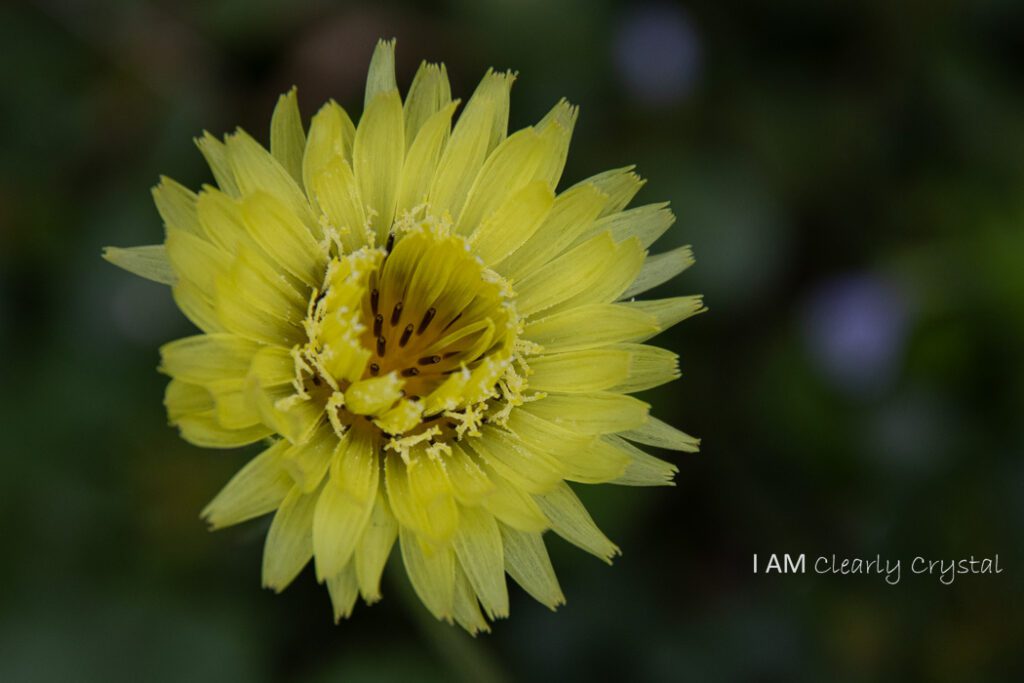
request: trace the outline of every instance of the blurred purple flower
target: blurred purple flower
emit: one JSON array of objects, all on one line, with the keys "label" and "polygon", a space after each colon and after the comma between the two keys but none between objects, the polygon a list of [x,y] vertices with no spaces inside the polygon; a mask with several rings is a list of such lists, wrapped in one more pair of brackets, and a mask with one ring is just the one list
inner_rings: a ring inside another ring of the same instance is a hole
[{"label": "blurred purple flower", "polygon": [[701,62],[701,48],[698,35],[688,15],[679,7],[651,3],[632,9],[622,21],[614,41],[614,63],[624,85],[633,97],[647,105],[667,105],[680,101],[690,94],[696,82]]},{"label": "blurred purple flower", "polygon": [[803,312],[803,326],[805,345],[813,363],[826,380],[845,393],[855,395],[873,394],[888,387],[894,379],[901,361],[909,320],[907,300],[902,290],[891,281],[871,274],[859,274],[838,278],[824,283],[813,292]]}]

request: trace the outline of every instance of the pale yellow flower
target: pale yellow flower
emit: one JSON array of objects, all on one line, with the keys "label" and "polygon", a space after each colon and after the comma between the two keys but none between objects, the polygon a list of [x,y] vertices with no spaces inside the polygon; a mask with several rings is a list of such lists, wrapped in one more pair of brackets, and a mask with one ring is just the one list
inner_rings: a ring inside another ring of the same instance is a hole
[{"label": "pale yellow flower", "polygon": [[161,370],[172,378],[164,398],[170,420],[192,444],[227,449],[265,440],[267,448],[242,468],[202,513],[215,529],[274,512],[265,547],[262,582],[281,591],[314,559],[317,578],[328,586],[336,618],[349,615],[359,594],[370,604],[381,597],[380,576],[396,540],[413,587],[431,613],[475,633],[509,612],[505,572],[551,609],[564,601],[541,536],[548,529],[606,561],[619,551],[596,526],[567,482],[668,485],[677,468],[642,451],[634,443],[695,452],[698,441],[648,414],[649,405],[628,395],[677,378],[677,355],[642,342],[704,308],[698,296],[635,302],[632,297],[673,277],[693,262],[688,247],[649,257],[646,250],[674,221],[664,203],[625,209],[643,183],[628,167],[601,173],[555,194],[578,111],[562,100],[537,125],[506,134],[512,73],[488,72],[453,126],[458,101],[452,101],[444,66],[422,64],[403,103],[394,77],[394,43],[380,42],[371,61],[362,116],[357,127],[338,103],[325,104],[304,132],[294,90],[282,96],[272,117],[269,152],[241,130],[220,141],[207,133],[197,142],[217,181],[196,194],[165,177],[153,192],[167,231],[164,245],[106,250],[106,258],[129,271],[171,286],[176,303],[202,333],[163,346]]}]

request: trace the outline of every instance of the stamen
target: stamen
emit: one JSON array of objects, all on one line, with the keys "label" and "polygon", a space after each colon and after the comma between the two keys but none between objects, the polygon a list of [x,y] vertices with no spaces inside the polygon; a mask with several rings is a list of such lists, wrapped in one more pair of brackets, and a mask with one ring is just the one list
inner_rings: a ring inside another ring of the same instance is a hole
[{"label": "stamen", "polygon": [[417,331],[417,334],[422,334],[430,324],[436,314],[436,310],[433,306],[427,310],[421,322]]},{"label": "stamen", "polygon": [[382,357],[385,355],[386,345],[386,339],[382,336],[377,336],[377,355]]},{"label": "stamen", "polygon": [[390,324],[395,327],[400,319],[403,307],[403,302],[399,300],[396,304],[394,308],[390,320]]},{"label": "stamen", "polygon": [[415,376],[419,374],[419,369],[414,367],[410,367],[402,370],[400,374],[404,377],[411,377]]},{"label": "stamen", "polygon": [[382,331],[383,319],[383,315],[378,313],[375,317],[374,320],[373,332],[375,336],[380,336]]},{"label": "stamen", "polygon": [[386,242],[385,251],[389,254],[392,250],[394,245],[395,239],[395,234],[392,232],[390,232]]},{"label": "stamen", "polygon": [[442,331],[446,331],[456,322],[461,318],[462,312],[458,313],[450,322],[446,324]]},{"label": "stamen", "polygon": [[369,366],[371,375],[375,376],[379,374],[380,368],[379,364],[375,363],[371,363]]},{"label": "stamen", "polygon": [[439,363],[441,360],[441,356],[437,355],[432,355],[432,356],[420,358],[418,361],[418,364],[423,365],[429,365]]},{"label": "stamen", "polygon": [[399,343],[399,347],[405,347],[409,340],[413,332],[414,328],[413,324],[408,324],[404,330],[400,338]]},{"label": "stamen", "polygon": [[373,289],[370,294],[370,299],[371,309],[374,314],[378,313],[377,312],[379,301],[379,289]]}]

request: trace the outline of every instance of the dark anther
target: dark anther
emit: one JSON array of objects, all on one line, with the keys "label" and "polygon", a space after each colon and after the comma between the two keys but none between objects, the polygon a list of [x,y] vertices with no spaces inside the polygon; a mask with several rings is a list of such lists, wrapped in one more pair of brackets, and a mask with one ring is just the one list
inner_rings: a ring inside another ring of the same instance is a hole
[{"label": "dark anther", "polygon": [[320,386],[322,383],[321,379],[316,375],[312,376],[312,380],[315,386]]},{"label": "dark anther", "polygon": [[427,310],[421,322],[417,331],[417,334],[422,334],[426,329],[430,323],[433,319],[436,313],[436,309],[432,307]]},{"label": "dark anther", "polygon": [[379,290],[373,289],[370,294],[370,302],[372,311],[375,315],[377,312],[379,301]]},{"label": "dark anther", "polygon": [[403,307],[403,303],[400,301],[395,305],[390,318],[390,323],[392,326],[396,326],[401,316]]},{"label": "dark anther", "polygon": [[400,338],[399,343],[399,347],[405,347],[414,330],[414,326],[412,324],[408,324],[404,330]]},{"label": "dark anther", "polygon": [[400,374],[404,377],[411,377],[415,376],[419,374],[419,368],[411,367],[402,370]]},{"label": "dark anther", "polygon": [[395,237],[394,233],[389,233],[385,248],[386,252],[390,253],[394,247]]},{"label": "dark anther", "polygon": [[421,397],[417,395],[413,395],[408,397],[410,401],[417,402],[421,400]]},{"label": "dark anther", "polygon": [[373,331],[375,336],[380,336],[382,331],[383,319],[383,315],[378,313],[374,318],[374,322]]},{"label": "dark anther", "polygon": [[433,356],[424,357],[419,359],[418,362],[419,365],[429,365],[439,363],[441,360],[441,356],[437,355],[431,355]]},{"label": "dark anther", "polygon": [[446,359],[459,354],[463,352],[460,351],[450,351],[443,354],[443,358]]},{"label": "dark anther", "polygon": [[378,374],[380,370],[380,366],[376,363],[371,363],[369,367],[370,369],[371,375],[375,375],[374,376],[378,375]]},{"label": "dark anther", "polygon": [[382,357],[385,355],[386,345],[386,339],[382,336],[377,336],[377,355]]},{"label": "dark anther", "polygon": [[458,313],[449,323],[448,322],[442,331],[446,331],[447,330],[457,321],[461,318],[462,314],[462,312]]},{"label": "dark anther", "polygon": [[446,424],[448,428],[452,429],[456,429],[457,425],[453,422],[449,421]]}]

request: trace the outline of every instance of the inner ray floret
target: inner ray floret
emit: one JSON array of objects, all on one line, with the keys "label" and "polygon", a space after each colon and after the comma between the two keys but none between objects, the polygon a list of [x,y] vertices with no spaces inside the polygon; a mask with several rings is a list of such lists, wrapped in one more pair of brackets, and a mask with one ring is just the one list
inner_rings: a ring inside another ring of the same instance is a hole
[{"label": "inner ray floret", "polygon": [[499,412],[503,377],[517,375],[513,365],[520,325],[508,284],[473,255],[464,237],[454,235],[446,224],[431,218],[416,220],[410,215],[397,222],[385,247],[368,247],[330,258],[322,287],[312,293],[305,327],[308,341],[293,351],[296,358],[296,393],[285,402],[310,401],[321,403],[339,436],[352,429],[379,434],[394,451],[424,438],[442,443],[474,430],[489,412]]}]

